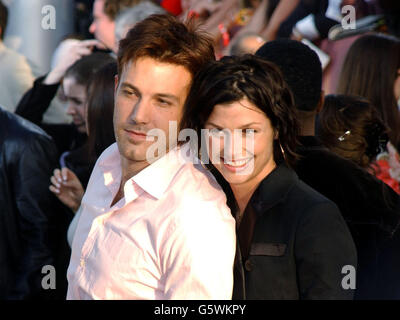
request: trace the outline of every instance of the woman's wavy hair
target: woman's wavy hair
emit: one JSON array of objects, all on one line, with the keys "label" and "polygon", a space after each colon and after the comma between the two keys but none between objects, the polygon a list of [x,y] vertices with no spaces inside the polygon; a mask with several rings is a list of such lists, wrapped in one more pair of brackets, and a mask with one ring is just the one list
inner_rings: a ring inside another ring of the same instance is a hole
[{"label": "woman's wavy hair", "polygon": [[[246,98],[263,112],[269,119],[273,128],[278,135],[273,147],[274,153],[274,159],[277,163],[284,162],[289,166],[293,166],[297,157],[295,150],[298,143],[297,137],[299,133],[299,127],[296,116],[296,110],[292,94],[279,68],[272,63],[255,56],[247,54],[240,57],[225,57],[219,61],[210,62],[194,79],[192,86],[185,103],[183,117],[180,124],[180,129],[190,128],[196,130],[199,140],[198,145],[201,146],[201,131],[216,105],[236,102]],[[281,147],[284,153],[281,152]]]},{"label": "woman's wavy hair", "polygon": [[369,101],[362,97],[341,95],[328,95],[325,99],[324,106],[318,116],[317,133],[323,144],[333,152],[345,158],[354,162],[362,167],[367,168],[375,161],[377,155],[385,150],[388,140],[387,129],[384,124],[375,108]]}]

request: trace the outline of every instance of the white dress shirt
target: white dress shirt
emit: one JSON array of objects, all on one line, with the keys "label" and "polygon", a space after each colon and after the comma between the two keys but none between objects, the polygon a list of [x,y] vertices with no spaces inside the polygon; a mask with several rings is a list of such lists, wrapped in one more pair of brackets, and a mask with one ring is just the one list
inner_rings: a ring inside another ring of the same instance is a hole
[{"label": "white dress shirt", "polygon": [[82,202],[80,216],[72,243],[72,254],[67,276],[69,284],[67,299],[231,299],[233,287],[233,267],[236,245],[235,222],[226,203],[226,196],[211,174],[200,165],[196,165],[183,156],[188,149],[187,145],[174,149],[127,181],[124,187],[124,198],[110,208],[111,203],[119,188],[121,177],[120,155],[115,143],[103,152],[95,166]]}]

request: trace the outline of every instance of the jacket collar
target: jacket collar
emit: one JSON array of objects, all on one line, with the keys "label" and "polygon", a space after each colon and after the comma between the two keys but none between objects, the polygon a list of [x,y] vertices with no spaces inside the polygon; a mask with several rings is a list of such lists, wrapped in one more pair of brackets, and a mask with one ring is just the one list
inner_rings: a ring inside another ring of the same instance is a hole
[{"label": "jacket collar", "polygon": [[262,214],[280,202],[284,201],[288,193],[296,182],[298,181],[298,177],[296,173],[285,165],[280,163],[261,183],[254,193],[249,203],[253,206],[258,216]]}]

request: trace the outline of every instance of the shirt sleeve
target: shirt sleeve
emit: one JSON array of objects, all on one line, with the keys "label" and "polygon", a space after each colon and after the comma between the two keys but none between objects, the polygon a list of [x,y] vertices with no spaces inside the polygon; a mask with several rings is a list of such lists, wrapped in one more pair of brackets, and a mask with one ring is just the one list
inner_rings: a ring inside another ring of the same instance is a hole
[{"label": "shirt sleeve", "polygon": [[165,299],[213,299],[224,300],[232,298],[233,282],[233,266],[236,247],[235,222],[229,210],[224,203],[201,202],[197,200],[184,207],[184,211],[177,215],[176,223],[170,227],[166,235],[167,240],[162,252],[162,274],[166,277],[165,288]]}]

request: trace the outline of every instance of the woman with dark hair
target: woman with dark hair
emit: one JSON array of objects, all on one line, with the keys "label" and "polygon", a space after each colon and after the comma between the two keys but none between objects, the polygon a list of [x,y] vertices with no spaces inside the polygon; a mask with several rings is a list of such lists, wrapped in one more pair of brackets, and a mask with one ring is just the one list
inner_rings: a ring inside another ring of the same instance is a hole
[{"label": "woman with dark hair", "polygon": [[387,145],[388,141],[387,130],[376,109],[369,101],[361,97],[341,95],[329,95],[325,97],[324,106],[318,116],[317,133],[322,143],[332,151],[344,158],[352,161],[370,172],[390,186],[398,193],[400,193],[399,182],[394,176],[391,176],[391,169],[389,171]]},{"label": "woman with dark hair", "polygon": [[377,109],[380,116],[388,128],[388,135],[391,143],[399,152],[400,148],[400,114],[397,101],[400,99],[400,40],[392,36],[380,34],[370,34],[361,37],[354,42],[347,53],[342,69],[338,85],[337,93],[347,95],[354,95],[363,97],[369,100]]},{"label": "woman with dark hair", "polygon": [[[88,140],[87,147],[88,153],[87,157],[94,164],[103,151],[115,141],[113,124],[114,96],[114,77],[117,73],[117,62],[111,62],[98,70],[91,78],[86,89],[87,100],[84,113],[86,127],[85,128],[88,135]],[[67,206],[74,212],[78,211],[84,192],[84,188],[75,173],[64,166],[61,170],[57,169],[51,179],[52,184],[49,189]]]},{"label": "woman with dark hair", "polygon": [[209,167],[215,175],[227,194],[228,203],[237,222],[237,233],[238,243],[234,271],[234,299],[352,299],[354,286],[342,286],[342,271],[344,266],[355,268],[357,263],[355,247],[347,226],[335,204],[298,179],[297,175],[290,167],[296,160],[295,148],[298,129],[293,98],[277,66],[252,55],[246,56],[227,58],[212,63],[195,77],[191,90],[186,101],[184,113],[180,128],[193,128],[200,138],[201,158],[204,159],[202,141],[208,141],[207,155],[212,159]]}]

